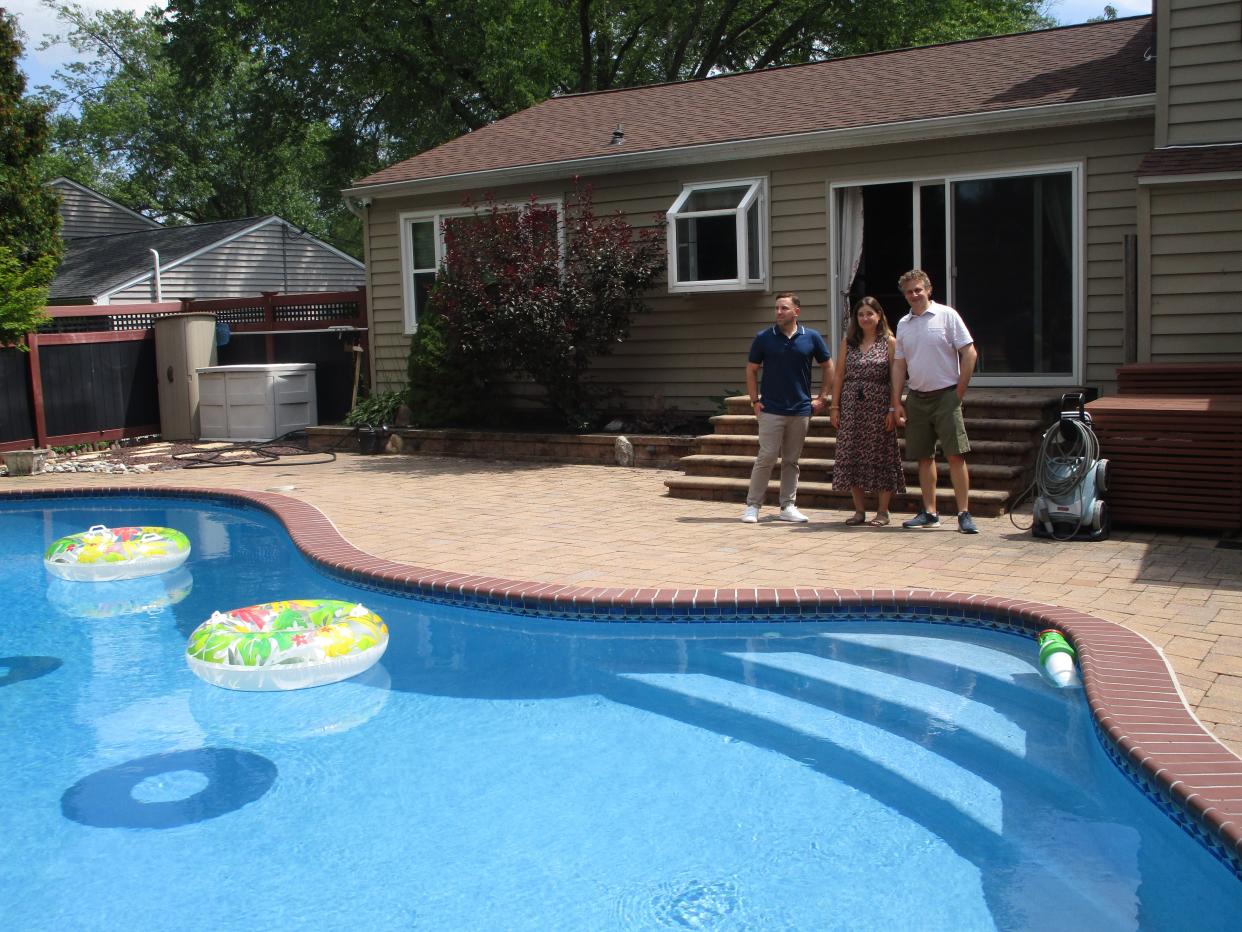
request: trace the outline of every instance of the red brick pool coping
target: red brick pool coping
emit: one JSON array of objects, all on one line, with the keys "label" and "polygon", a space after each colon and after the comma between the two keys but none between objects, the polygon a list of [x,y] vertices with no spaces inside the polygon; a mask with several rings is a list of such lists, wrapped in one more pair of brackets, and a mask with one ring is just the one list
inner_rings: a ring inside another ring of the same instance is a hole
[{"label": "red brick pool coping", "polygon": [[118,488],[79,487],[0,491],[0,500],[70,496],[161,496],[218,499],[256,506],[280,519],[301,553],[325,568],[435,599],[478,602],[480,607],[573,616],[597,620],[624,620],[629,613],[662,614],[665,621],[686,617],[706,623],[745,620],[747,616],[831,615],[848,611],[877,615],[888,612],[951,614],[992,619],[1033,633],[1048,628],[1060,629],[1077,651],[1086,698],[1100,732],[1112,746],[1114,760],[1147,792],[1179,820],[1242,877],[1242,760],[1209,733],[1189,709],[1162,654],[1147,639],[1123,626],[1071,609],[1036,602],[932,590],[794,588],[684,589],[602,588],[503,579],[400,564],[369,554],[349,543],[321,511],[309,503],[280,494],[240,490],[145,486]]}]

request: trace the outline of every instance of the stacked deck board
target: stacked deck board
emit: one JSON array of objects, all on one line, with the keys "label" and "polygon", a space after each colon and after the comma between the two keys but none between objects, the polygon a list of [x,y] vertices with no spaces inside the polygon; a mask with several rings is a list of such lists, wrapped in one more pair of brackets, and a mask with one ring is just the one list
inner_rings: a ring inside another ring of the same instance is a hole
[{"label": "stacked deck board", "polygon": [[1141,394],[1101,398],[1087,405],[1100,443],[1101,456],[1109,460],[1107,500],[1115,523],[1210,530],[1232,530],[1242,528],[1242,395],[1170,395]]},{"label": "stacked deck board", "polygon": [[1117,369],[1118,391],[1120,395],[1192,395],[1196,396],[1213,395],[1242,396],[1242,363],[1187,363],[1183,364],[1141,363],[1122,366]]}]

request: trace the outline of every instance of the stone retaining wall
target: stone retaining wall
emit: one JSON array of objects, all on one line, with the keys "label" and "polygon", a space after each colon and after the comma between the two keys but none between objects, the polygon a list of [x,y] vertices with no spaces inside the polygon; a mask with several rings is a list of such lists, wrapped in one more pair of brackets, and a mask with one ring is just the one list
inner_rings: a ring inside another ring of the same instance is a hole
[{"label": "stone retaining wall", "polygon": [[[696,451],[697,439],[691,436],[624,435],[632,447],[632,462],[625,463],[618,455],[618,434],[572,434],[501,432],[455,429],[391,428],[385,444],[385,452],[509,460],[541,461],[593,465],[631,465],[644,468],[677,469],[681,458]],[[348,427],[316,427],[308,430],[308,443],[312,451],[342,450],[358,453],[371,439],[366,431]]]}]

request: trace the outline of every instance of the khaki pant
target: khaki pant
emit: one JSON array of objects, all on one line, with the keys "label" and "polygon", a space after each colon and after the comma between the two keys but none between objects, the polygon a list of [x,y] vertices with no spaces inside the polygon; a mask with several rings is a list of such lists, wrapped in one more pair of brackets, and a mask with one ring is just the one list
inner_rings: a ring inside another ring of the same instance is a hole
[{"label": "khaki pant", "polygon": [[798,462],[811,419],[806,416],[789,416],[761,412],[758,416],[758,434],[760,450],[753,468],[747,498],[747,506],[760,507],[763,503],[772,469],[778,457],[781,461],[780,488],[780,506],[784,507],[795,503],[799,472]]}]

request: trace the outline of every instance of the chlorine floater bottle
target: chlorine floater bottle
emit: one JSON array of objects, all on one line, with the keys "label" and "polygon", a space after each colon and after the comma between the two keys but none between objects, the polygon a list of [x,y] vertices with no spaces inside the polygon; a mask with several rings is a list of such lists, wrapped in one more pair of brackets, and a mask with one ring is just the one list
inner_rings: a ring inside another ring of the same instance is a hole
[{"label": "chlorine floater bottle", "polygon": [[1053,684],[1062,688],[1080,685],[1080,680],[1074,663],[1076,655],[1074,650],[1059,631],[1051,628],[1040,632],[1038,636],[1040,665]]}]

